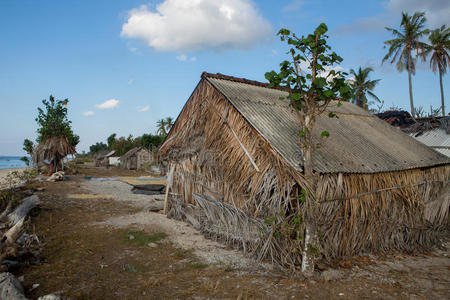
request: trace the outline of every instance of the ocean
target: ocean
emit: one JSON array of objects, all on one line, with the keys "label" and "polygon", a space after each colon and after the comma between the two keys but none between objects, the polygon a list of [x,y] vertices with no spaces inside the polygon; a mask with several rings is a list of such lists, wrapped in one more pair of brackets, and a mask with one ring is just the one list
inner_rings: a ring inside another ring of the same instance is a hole
[{"label": "ocean", "polygon": [[18,168],[22,168],[26,167],[26,163],[20,160],[21,156],[0,156],[0,171],[1,169]]}]

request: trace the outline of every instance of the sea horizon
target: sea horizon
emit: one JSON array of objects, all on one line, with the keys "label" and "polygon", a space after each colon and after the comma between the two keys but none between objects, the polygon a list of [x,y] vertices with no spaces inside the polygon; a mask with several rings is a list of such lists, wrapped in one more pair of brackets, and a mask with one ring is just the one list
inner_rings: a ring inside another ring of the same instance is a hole
[{"label": "sea horizon", "polygon": [[[24,168],[28,166],[21,160],[19,159],[24,156],[14,156],[0,155],[0,170],[7,169]],[[29,159],[31,158],[29,157],[28,157]]]}]

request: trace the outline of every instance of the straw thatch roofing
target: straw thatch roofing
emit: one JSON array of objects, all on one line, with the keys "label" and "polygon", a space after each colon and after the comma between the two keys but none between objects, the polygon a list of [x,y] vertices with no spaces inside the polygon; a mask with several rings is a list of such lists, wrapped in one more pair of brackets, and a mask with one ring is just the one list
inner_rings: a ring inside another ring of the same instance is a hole
[{"label": "straw thatch roofing", "polygon": [[70,154],[75,154],[76,152],[75,148],[70,144],[66,137],[55,137],[49,138],[45,140],[38,145],[33,152],[33,162],[38,163],[42,162],[45,160],[52,161],[55,157],[60,159]]},{"label": "straw thatch roofing", "polygon": [[[315,170],[322,173],[373,173],[427,167],[450,163],[448,158],[432,150],[357,106],[347,102],[343,102],[341,107],[337,107],[337,100],[330,104],[328,111],[336,113],[339,118],[329,118],[327,114],[323,114],[318,118],[314,132],[316,137],[315,142],[320,144],[313,155]],[[298,119],[287,101],[281,101],[279,97],[287,97],[287,92],[269,88],[263,83],[256,84],[253,82],[217,74],[204,73],[203,77],[215,87],[242,115],[293,168],[298,169],[302,165],[300,148],[297,142],[299,127]],[[321,131],[327,131],[331,134],[329,138],[320,138]]]},{"label": "straw thatch roofing", "polygon": [[144,150],[149,151],[143,147],[135,147],[127,152],[122,156],[118,159],[121,161],[124,161],[128,159],[134,155],[141,150]]}]

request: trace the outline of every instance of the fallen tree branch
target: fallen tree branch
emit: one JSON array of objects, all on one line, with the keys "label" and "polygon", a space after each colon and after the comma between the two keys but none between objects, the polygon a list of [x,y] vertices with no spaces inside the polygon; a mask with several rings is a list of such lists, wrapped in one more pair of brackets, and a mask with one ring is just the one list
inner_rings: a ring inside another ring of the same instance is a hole
[{"label": "fallen tree branch", "polygon": [[8,215],[9,225],[14,227],[22,218],[26,217],[30,210],[37,206],[40,203],[39,198],[37,195],[32,195],[32,196],[25,198],[22,202],[13,212]]},{"label": "fallen tree branch", "polygon": [[26,216],[23,217],[23,218],[18,221],[20,222],[18,222],[5,233],[2,239],[2,242],[5,242],[10,245],[15,243],[16,240],[20,237],[23,232],[23,227]]}]

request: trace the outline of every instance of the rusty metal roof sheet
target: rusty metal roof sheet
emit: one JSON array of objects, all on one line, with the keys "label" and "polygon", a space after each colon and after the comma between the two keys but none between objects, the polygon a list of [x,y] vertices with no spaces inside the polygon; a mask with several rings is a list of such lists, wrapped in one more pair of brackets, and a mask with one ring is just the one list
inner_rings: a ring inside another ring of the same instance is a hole
[{"label": "rusty metal roof sheet", "polygon": [[[322,173],[373,173],[408,169],[446,164],[450,164],[450,159],[419,142],[362,109],[350,103],[343,102],[341,107],[337,107],[337,102],[331,102],[329,110],[335,112],[340,118],[329,118],[327,114],[320,115],[314,129],[315,143],[321,144],[313,154],[314,166],[315,170]],[[243,116],[291,166],[297,170],[301,169],[301,152],[297,140],[299,129],[299,122],[287,101],[281,101],[279,97],[287,97],[286,92],[257,85],[214,77],[204,77],[229,100],[232,104]],[[325,130],[330,133],[330,137],[326,138],[320,137],[320,133]]]}]

